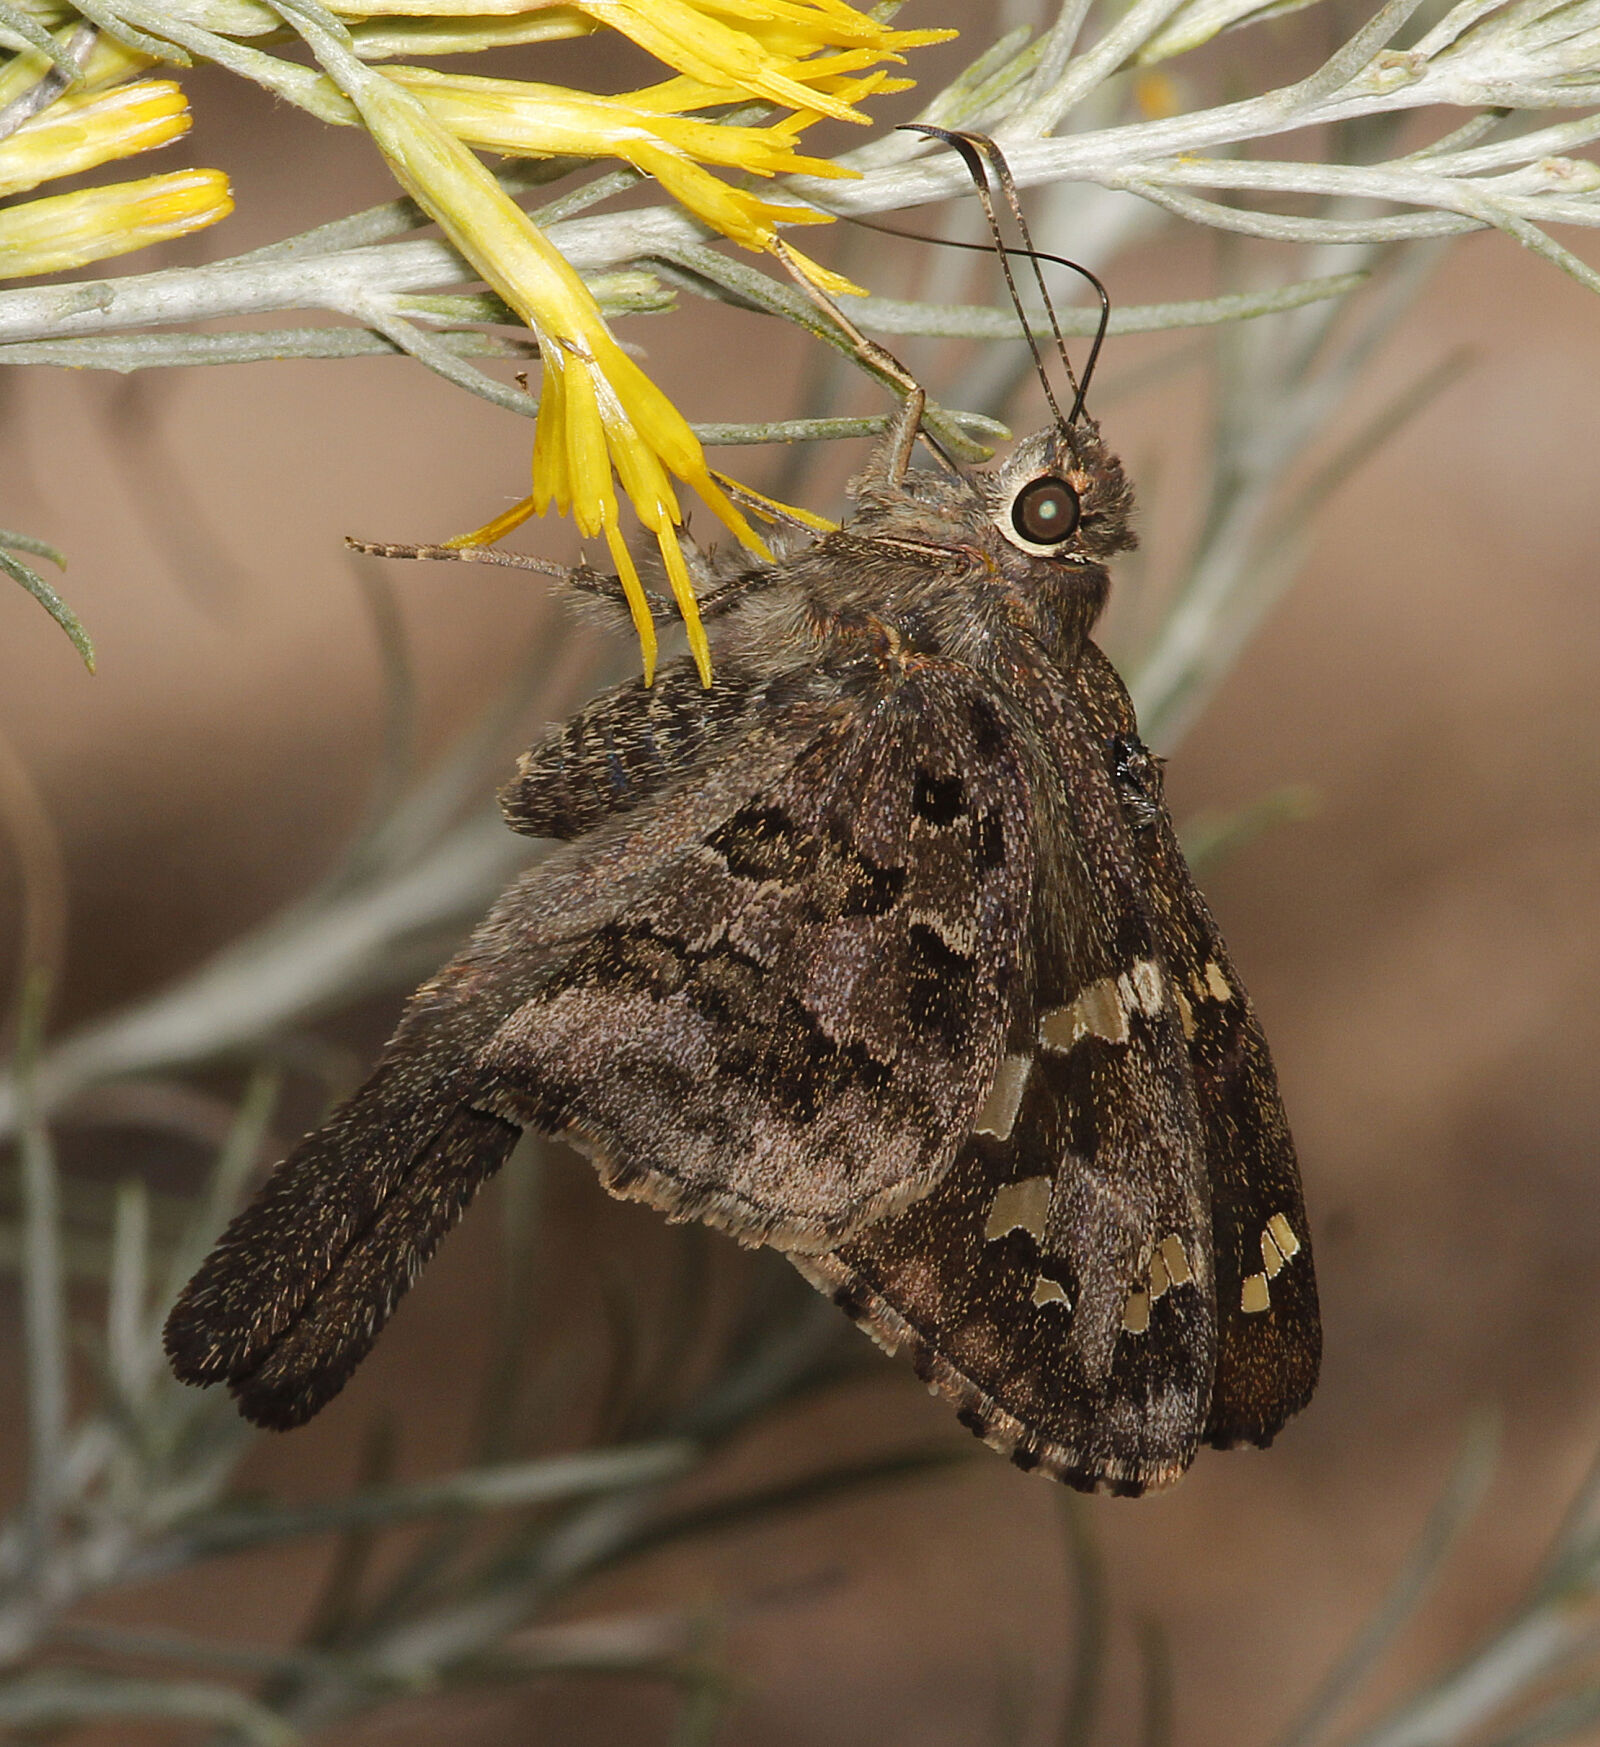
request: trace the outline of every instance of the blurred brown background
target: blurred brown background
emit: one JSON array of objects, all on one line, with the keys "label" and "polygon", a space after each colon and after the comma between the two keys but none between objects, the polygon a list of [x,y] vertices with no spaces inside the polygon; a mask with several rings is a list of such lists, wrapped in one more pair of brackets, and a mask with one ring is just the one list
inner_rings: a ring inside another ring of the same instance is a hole
[{"label": "blurred brown background", "polygon": [[[1268,1027],[1301,1150],[1319,1253],[1328,1353],[1319,1397],[1269,1453],[1205,1454],[1173,1493],[1137,1502],[1088,1500],[1117,1607],[1112,1740],[1130,1738],[1136,1624],[1154,1616],[1172,1633],[1179,1740],[1194,1747],[1261,1741],[1286,1721],[1379,1598],[1440,1487],[1474,1409],[1498,1409],[1505,1438],[1491,1497],[1423,1621],[1406,1633],[1379,1686],[1392,1695],[1460,1653],[1512,1603],[1600,1438],[1597,1276],[1600,686],[1596,686],[1600,305],[1502,238],[1474,237],[1456,247],[1373,372],[1374,396],[1465,343],[1471,367],[1330,501],[1304,573],[1169,769],[1177,811],[1238,806],[1291,781],[1316,791],[1315,817],[1273,830],[1205,883]],[[523,492],[529,428],[396,360],[186,372],[157,382],[27,370],[0,380],[3,521],[60,542],[72,558],[65,588],[100,647],[95,679],[19,590],[0,589],[0,727],[42,794],[67,856],[70,950],[59,1021],[79,1020],[163,983],[308,886],[348,837],[375,767],[380,687],[369,624],[339,543],[344,533],[429,540],[474,525]],[[1051,1487],[983,1454],[950,1472],[658,1558],[599,1597],[619,1609],[668,1601],[717,1613],[744,1694],[720,1738],[743,1747],[903,1747],[1051,1738],[1072,1623],[1059,1501]],[[397,1410],[403,1475],[435,1473],[460,1457],[496,1241],[486,1205],[444,1249],[355,1384],[311,1429],[258,1444],[245,1481],[293,1498],[348,1484],[359,1430],[381,1402]],[[183,161],[222,164],[235,177],[241,212],[201,247],[237,251],[391,194],[362,145],[219,82],[195,82],[201,123]],[[474,714],[549,610],[538,584],[516,574],[417,566],[393,577],[419,671],[424,739],[435,748]],[[424,1698],[339,1733],[339,1741],[603,1743],[665,1739],[665,1699],[621,1686],[550,1682],[461,1706]],[[792,405],[802,348],[756,320],[687,301],[677,317],[624,326],[692,418],[774,417]],[[121,1597],[104,1616],[279,1642],[294,1633],[324,1554],[239,1560]],[[946,1412],[888,1361],[733,1458],[739,1467],[947,1431]],[[1177,545],[1207,408],[1204,373],[1185,371],[1103,415],[1136,478],[1160,479],[1153,537]],[[653,1244],[653,1215],[607,1202],[579,1161],[554,1165],[549,1219],[580,1256]],[[1121,301],[1203,294],[1215,268],[1208,243],[1181,236],[1142,250],[1109,276]],[[340,1034],[370,1051],[393,1004],[368,1007]],[[568,1261],[549,1314],[580,1314],[586,1282]],[[1171,342],[1113,344],[1108,380]],[[759,487],[773,462],[755,453],[728,462]],[[527,543],[564,555],[565,529]]]}]

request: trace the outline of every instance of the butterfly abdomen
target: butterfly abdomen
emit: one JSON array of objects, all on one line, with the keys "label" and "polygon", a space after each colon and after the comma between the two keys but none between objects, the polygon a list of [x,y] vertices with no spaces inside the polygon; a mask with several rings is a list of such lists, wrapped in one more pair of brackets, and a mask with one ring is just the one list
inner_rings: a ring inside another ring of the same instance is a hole
[{"label": "butterfly abdomen", "polygon": [[256,1199],[237,1216],[177,1302],[166,1325],[165,1343],[176,1373],[187,1383],[227,1382],[246,1417],[267,1427],[288,1428],[309,1419],[343,1386],[420,1270],[519,1137],[520,1129],[465,1102],[448,1082],[403,1103],[404,1064],[389,1064],[323,1128],[308,1136],[281,1164]]}]

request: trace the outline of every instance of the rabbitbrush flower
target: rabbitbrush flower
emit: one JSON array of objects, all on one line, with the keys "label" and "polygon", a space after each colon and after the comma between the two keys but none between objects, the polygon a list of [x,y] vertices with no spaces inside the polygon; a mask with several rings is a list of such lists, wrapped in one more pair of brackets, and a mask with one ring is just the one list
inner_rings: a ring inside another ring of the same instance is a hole
[{"label": "rabbitbrush flower", "polygon": [[[0,208],[0,279],[68,270],[190,233],[225,218],[234,206],[226,176],[219,170],[192,169],[37,199]],[[62,95],[0,141],[0,196],[12,195],[168,143],[188,131],[191,116],[183,92],[168,79],[139,79],[134,82]],[[125,75],[144,61],[123,52],[101,57],[86,85]],[[45,72],[44,56],[37,56],[37,77]]]},{"label": "rabbitbrush flower", "polygon": [[[681,114],[683,110],[734,100],[738,93],[706,94],[714,89],[688,79],[613,98],[592,97],[560,87],[445,73],[418,67],[392,67],[386,75],[417,95],[433,118],[469,145],[515,155],[538,156],[616,157],[657,180],[669,194],[723,234],[754,250],[771,248],[780,223],[827,223],[830,216],[811,208],[763,200],[753,192],[726,183],[703,167],[709,162],[766,178],[785,172],[837,178],[851,173],[827,160],[801,156],[794,148],[798,134],[815,116],[798,114],[768,127],[732,127]],[[859,79],[830,81],[856,95],[905,84],[878,72]],[[832,292],[854,290],[850,283],[790,250],[817,282]]]},{"label": "rabbitbrush flower", "polygon": [[[583,281],[475,156],[472,146],[513,154],[619,158],[655,178],[708,225],[751,249],[773,248],[779,223],[825,222],[825,215],[721,182],[707,164],[766,178],[787,171],[827,176],[848,173],[794,150],[801,130],[822,116],[864,123],[857,102],[875,91],[902,88],[879,64],[901,59],[900,50],[952,35],[948,31],[896,32],[837,0],[587,0],[566,9],[578,31],[602,24],[627,35],[674,70],[678,77],[621,97],[600,98],[558,87],[402,66],[380,71],[363,62],[349,33],[312,0],[280,0],[276,10],[295,25],[405,187],[477,271],[524,320],[538,339],[543,371],[529,498],[457,543],[489,543],[549,507],[571,515],[584,535],[603,537],[620,575],[642,646],[647,677],[653,673],[657,638],[643,587],[623,534],[617,486],[655,539],[703,679],[710,680],[709,653],[680,539],[682,515],[673,480],[692,488],[739,540],[761,554],[766,548],[716,481],[688,421],[617,343]],[[792,111],[762,127],[734,127],[684,112],[755,100]],[[848,282],[789,250],[789,255],[826,290],[854,290]],[[483,0],[434,0],[429,15],[483,12]],[[364,18],[402,9],[362,5]]]}]

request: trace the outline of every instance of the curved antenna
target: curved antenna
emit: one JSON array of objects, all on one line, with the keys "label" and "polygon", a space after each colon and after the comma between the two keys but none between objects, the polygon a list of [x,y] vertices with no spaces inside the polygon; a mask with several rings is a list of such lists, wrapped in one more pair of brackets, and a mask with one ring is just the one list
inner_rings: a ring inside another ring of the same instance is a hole
[{"label": "curved antenna", "polygon": [[[1025,339],[1033,358],[1037,374],[1046,399],[1058,427],[1065,433],[1068,428],[1048,375],[1042,354],[1035,339],[1010,267],[1009,255],[992,201],[985,159],[975,141],[966,134],[914,122],[897,129],[935,138],[950,146],[962,157],[977,192],[993,237],[993,252],[998,254],[1006,285]],[[1051,309],[1051,325],[1064,359],[1064,346]],[[1077,384],[1068,364],[1069,379],[1076,390]]]},{"label": "curved antenna", "polygon": [[1110,313],[1109,293],[1098,277],[1080,263],[1046,251],[1009,245],[985,244],[909,231],[870,220],[854,214],[844,214],[845,222],[889,236],[940,247],[947,247],[1055,264],[1074,270],[1087,279],[1095,289],[1100,305],[1100,313],[1083,377],[1080,397],[1073,405],[1072,423],[1082,410],[1082,396],[1086,395],[1108,328]]},{"label": "curved antenna", "polygon": [[[923,123],[910,123],[897,128],[942,141],[961,155],[984,209],[1008,289],[1047,400],[1057,423],[1064,431],[1083,417],[1086,396],[1099,359],[1110,316],[1110,296],[1098,276],[1078,262],[1034,249],[1009,165],[996,142],[985,135],[946,129]],[[1041,269],[1044,260],[1072,269],[1092,285],[1101,303],[1100,318],[1081,380],[1075,375]],[[1013,255],[1029,259],[1063,367],[1075,392],[1071,413],[1064,421],[1010,269],[1009,258]],[[1000,182],[1008,207],[1026,246],[1019,249],[1006,245],[993,205],[987,171],[991,163]],[[973,250],[985,246],[947,239],[922,238],[929,241]]]}]

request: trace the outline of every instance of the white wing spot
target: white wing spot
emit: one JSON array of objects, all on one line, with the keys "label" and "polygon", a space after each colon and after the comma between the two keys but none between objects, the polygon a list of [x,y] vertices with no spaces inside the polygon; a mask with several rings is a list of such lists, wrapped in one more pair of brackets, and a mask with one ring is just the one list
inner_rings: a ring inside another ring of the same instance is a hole
[{"label": "white wing spot", "polygon": [[1123,1319],[1123,1327],[1128,1333],[1141,1334],[1148,1330],[1150,1319],[1150,1297],[1143,1289],[1130,1292],[1125,1304]]},{"label": "white wing spot", "polygon": [[1285,1260],[1292,1259],[1300,1250],[1301,1244],[1287,1218],[1280,1212],[1270,1218],[1267,1224],[1267,1230]]},{"label": "white wing spot", "polygon": [[1261,1237],[1261,1251],[1264,1270],[1269,1279],[1274,1278],[1280,1273],[1286,1264],[1286,1259],[1276,1245],[1270,1230],[1263,1230]]},{"label": "white wing spot", "polygon": [[997,1190],[985,1230],[986,1241],[993,1241],[1016,1229],[1022,1229],[1038,1240],[1043,1238],[1052,1180],[1045,1175],[1002,1186]]},{"label": "white wing spot", "polygon": [[1152,1257],[1149,1276],[1150,1282],[1150,1294],[1152,1302],[1157,1301],[1168,1291],[1171,1281],[1161,1252],[1159,1248]]},{"label": "white wing spot", "polygon": [[1182,1240],[1175,1234],[1171,1234],[1160,1244],[1160,1253],[1172,1286],[1179,1286],[1192,1283],[1193,1275]]},{"label": "white wing spot", "polygon": [[1241,1293],[1241,1309],[1246,1315],[1269,1311],[1271,1302],[1267,1274],[1257,1273],[1246,1278],[1243,1282]]},{"label": "white wing spot", "polygon": [[1059,1283],[1041,1274],[1036,1280],[1032,1293],[1032,1303],[1041,1307],[1047,1304],[1059,1302],[1070,1308],[1070,1302],[1067,1294]]},{"label": "white wing spot", "polygon": [[1028,1080],[1033,1059],[1031,1055],[1007,1055],[1002,1060],[985,1102],[974,1123],[973,1133],[988,1135],[1002,1142],[1010,1137]]},{"label": "white wing spot", "polygon": [[1218,963],[1214,960],[1208,962],[1204,971],[1206,991],[1212,999],[1220,1003],[1234,999],[1235,993]]},{"label": "white wing spot", "polygon": [[1083,1037],[1093,1035],[1113,1043],[1125,1043],[1129,1040],[1128,1007],[1121,997],[1116,981],[1106,977],[1086,987],[1070,1005],[1047,1010],[1040,1015],[1039,1038],[1046,1048],[1067,1052]]},{"label": "white wing spot", "polygon": [[1185,1039],[1193,1039],[1196,1029],[1194,1015],[1192,1007],[1180,988],[1174,983],[1172,992]]}]

